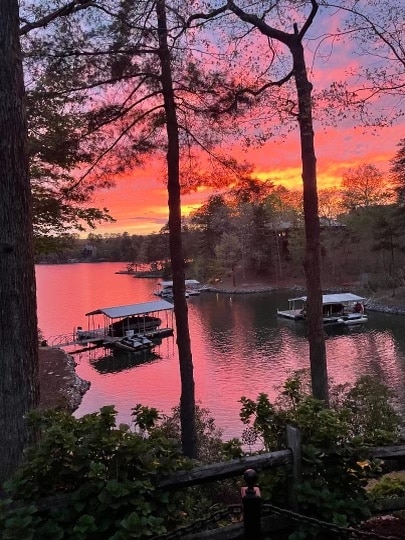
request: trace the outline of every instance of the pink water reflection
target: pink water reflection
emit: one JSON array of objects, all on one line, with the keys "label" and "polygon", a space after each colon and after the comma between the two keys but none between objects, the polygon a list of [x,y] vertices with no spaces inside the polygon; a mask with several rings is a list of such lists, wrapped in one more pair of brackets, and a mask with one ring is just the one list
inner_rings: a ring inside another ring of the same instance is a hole
[{"label": "pink water reflection", "polygon": [[[197,398],[213,415],[218,426],[224,429],[225,438],[240,435],[242,428],[239,417],[241,395],[256,398],[260,392],[265,392],[274,400],[280,387],[294,371],[309,367],[307,343],[304,332],[293,325],[283,324],[275,318],[276,308],[272,295],[220,295],[206,293],[188,300],[190,328]],[[75,326],[86,324],[85,313],[95,308],[153,300],[158,280],[134,279],[130,276],[114,274],[124,265],[118,263],[37,266],[39,324],[46,338],[69,331]],[[155,407],[167,414],[179,402],[180,378],[175,338],[166,338],[155,351],[158,356],[132,366],[111,359],[111,372],[103,372],[110,359],[97,366],[97,358],[104,355],[103,350],[91,351],[76,357],[78,376],[91,381],[91,386],[76,414],[80,415],[92,412],[107,404],[115,404],[119,412],[118,422],[130,422],[130,409],[138,403]],[[367,331],[331,336],[327,341],[328,363],[329,374],[335,383],[354,382],[359,375],[367,373],[375,374],[384,382],[403,393],[405,365],[404,353],[399,340],[390,329],[373,330],[371,323]]]},{"label": "pink water reflection", "polygon": [[129,275],[118,275],[114,273],[123,269],[125,265],[121,263],[82,263],[78,264],[50,265],[36,265],[38,316],[38,323],[46,339],[56,335],[71,332],[74,327],[81,326],[86,327],[87,321],[85,313],[98,308],[152,300],[152,295],[157,286],[157,280],[145,280],[135,279]]}]

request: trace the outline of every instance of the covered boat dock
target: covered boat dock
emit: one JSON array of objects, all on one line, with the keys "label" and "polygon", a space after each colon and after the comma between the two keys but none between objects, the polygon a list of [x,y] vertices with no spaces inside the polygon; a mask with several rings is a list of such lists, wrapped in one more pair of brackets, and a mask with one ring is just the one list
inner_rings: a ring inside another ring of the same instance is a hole
[{"label": "covered boat dock", "polygon": [[[365,298],[352,293],[344,292],[345,293],[322,294],[322,300],[323,320],[324,324],[334,324],[343,325],[361,324],[367,321],[367,317],[365,314]],[[292,298],[288,300],[288,309],[284,310],[277,310],[277,316],[298,321],[306,319],[306,308],[307,296]]]},{"label": "covered boat dock", "polygon": [[[77,330],[77,340],[84,341],[101,340],[106,344],[112,344],[122,338],[126,333],[132,331],[138,334],[141,334],[153,339],[169,336],[173,334],[173,304],[164,300],[157,300],[155,301],[111,307],[100,308],[86,313],[88,320],[87,331],[79,327]],[[162,316],[165,316],[165,321],[162,320]]]}]

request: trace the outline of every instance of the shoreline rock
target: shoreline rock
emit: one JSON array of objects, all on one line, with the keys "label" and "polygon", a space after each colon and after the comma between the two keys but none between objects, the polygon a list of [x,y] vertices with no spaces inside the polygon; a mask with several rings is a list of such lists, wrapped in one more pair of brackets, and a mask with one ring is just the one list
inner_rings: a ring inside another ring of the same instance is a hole
[{"label": "shoreline rock", "polygon": [[72,413],[78,408],[84,395],[90,387],[90,382],[82,379],[78,376],[75,370],[76,364],[72,356],[61,349],[46,346],[39,348],[39,370],[40,392],[40,401],[39,406],[41,409],[52,408],[62,408]]},{"label": "shoreline rock", "polygon": [[248,294],[266,292],[274,292],[281,289],[271,286],[267,287],[254,287],[240,288],[222,287],[208,286],[202,290],[209,293],[211,292],[215,293],[234,294]]},{"label": "shoreline rock", "polygon": [[268,292],[273,292],[290,290],[303,291],[305,290],[304,286],[298,284],[284,285],[275,285],[253,284],[242,284],[239,286],[231,286],[229,284],[225,285],[205,285],[200,291],[204,293],[207,292],[231,294],[250,294]]},{"label": "shoreline rock", "polygon": [[402,316],[405,316],[405,306],[389,306],[371,302],[366,304],[366,308],[368,311],[372,311],[390,314]]},{"label": "shoreline rock", "polygon": [[90,381],[85,380],[80,378],[76,373],[75,368],[77,364],[71,355],[65,353],[68,369],[71,370],[71,378],[68,378],[69,385],[65,390],[65,394],[68,400],[68,405],[72,413],[80,406],[83,396],[87,392],[91,385]]}]

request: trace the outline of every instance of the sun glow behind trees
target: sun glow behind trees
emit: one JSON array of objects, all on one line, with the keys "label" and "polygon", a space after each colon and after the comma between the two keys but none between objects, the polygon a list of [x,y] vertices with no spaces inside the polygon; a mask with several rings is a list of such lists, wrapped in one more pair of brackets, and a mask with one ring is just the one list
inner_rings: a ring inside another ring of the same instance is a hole
[{"label": "sun glow behind trees", "polygon": [[[373,11],[368,13],[368,2],[342,2],[335,8],[332,2],[322,2],[326,7],[321,7],[319,14],[320,23],[311,29],[306,50],[317,104],[327,99],[329,104],[325,107],[315,109],[318,184],[320,188],[339,187],[346,171],[365,163],[374,165],[385,173],[389,167],[389,161],[394,155],[396,145],[403,135],[404,121],[400,119],[401,105],[401,88],[404,84],[403,59],[397,54],[401,52],[401,28],[404,18],[400,16],[401,4],[388,6],[380,0],[373,3]],[[280,124],[272,128],[274,137],[261,147],[251,146],[247,149],[242,147],[241,138],[235,137],[228,149],[229,155],[247,160],[254,165],[254,174],[260,178],[267,178],[290,189],[301,189],[301,178],[296,134],[282,128]],[[351,40],[353,32],[342,33],[350,28],[369,27],[371,20],[385,41],[378,44],[369,31],[365,30],[356,41]],[[193,207],[205,201],[210,193],[208,189],[199,200],[199,193],[186,194],[183,198],[184,208]],[[119,219],[114,226],[115,230],[127,230],[118,205],[112,213]],[[219,55],[221,42],[219,37],[210,47],[210,53]],[[349,18],[349,9],[358,5],[361,9],[361,16]],[[164,219],[166,200],[162,195],[159,219]],[[367,131],[358,127],[363,122],[373,126]],[[144,215],[144,224],[152,216],[146,208]],[[151,199],[155,213],[157,200],[154,195]],[[382,31],[384,23],[391,29],[390,33]],[[368,73],[373,80],[367,81],[361,76]],[[384,63],[388,66],[385,78],[382,67]],[[239,57],[252,52],[238,51]],[[221,2],[210,2],[211,6],[219,6]],[[145,182],[150,181],[151,176],[145,176]],[[152,223],[151,230],[157,230],[156,225]],[[264,121],[265,117],[258,116],[258,121]],[[239,79],[243,82],[243,74],[239,74]],[[204,61],[211,62],[206,54]],[[397,123],[389,125],[395,118]],[[155,170],[154,177],[160,172]],[[343,6],[346,11],[339,11]],[[368,41],[362,39],[367,35]]]},{"label": "sun glow behind trees", "polygon": [[[306,47],[310,77],[313,82],[317,105],[331,98],[330,106],[315,109],[316,144],[319,187],[338,187],[344,171],[363,163],[374,164],[383,170],[388,168],[388,162],[393,156],[396,144],[402,136],[403,128],[400,123],[386,128],[379,126],[377,131],[366,133],[355,127],[359,121],[359,116],[353,119],[341,101],[343,91],[358,89],[361,82],[359,78],[360,70],[367,67],[371,70],[382,62],[371,56],[372,47],[367,55],[364,50],[365,42],[360,44],[350,40],[348,36],[338,36],[339,25],[343,30],[343,22],[349,13],[321,7],[317,16],[320,22],[310,32]],[[266,177],[291,189],[301,189],[301,177],[296,133],[289,131],[294,120],[278,105],[270,109],[264,100],[266,111],[260,105],[251,111],[249,121],[254,126],[253,134],[261,130],[269,137],[264,146],[255,146],[252,136],[250,147],[244,148],[241,132],[247,132],[247,119],[230,124],[222,151],[225,155],[253,163],[254,172],[259,178]],[[102,190],[95,194],[95,203],[100,206],[107,206],[118,222],[98,227],[99,232],[128,230],[133,233],[143,233],[157,231],[167,220],[167,201],[162,164],[151,157],[143,168],[136,169],[124,161],[128,154],[122,153],[120,162],[109,156],[106,171],[112,171],[114,163],[127,166],[126,177],[130,174],[135,186],[129,186],[130,182],[113,175],[118,187],[111,191]],[[196,33],[187,38],[189,47],[194,49],[195,60],[210,68],[217,62],[229,58],[229,64],[234,71],[234,79],[244,83],[264,79],[268,56],[260,54],[261,62],[257,62],[257,54],[252,58],[250,75],[237,66],[242,66],[247,55],[251,55],[255,41],[241,49],[236,46],[226,49],[221,34],[205,48],[198,46]],[[103,100],[117,107],[123,92],[131,85],[124,81],[113,91],[105,87],[93,92],[93,104],[97,105]],[[183,205],[186,210],[204,202],[212,191],[207,188],[202,191],[183,194]],[[377,118],[388,112],[387,102],[374,98],[367,101]],[[194,170],[203,172],[204,160],[194,163]],[[385,8],[381,0],[376,0],[373,10]],[[37,10],[47,10],[46,3],[37,1]],[[300,21],[296,12],[286,26]],[[197,98],[188,93],[187,97],[192,104],[198,104]],[[117,5],[109,1],[99,4],[106,7]],[[29,19],[33,19],[33,13],[22,13]],[[86,51],[88,47],[86,43],[77,50]],[[219,6],[222,2],[208,2],[212,6]],[[393,97],[390,93],[389,106],[393,107]],[[339,112],[339,116],[332,118],[331,112]],[[188,7],[179,4],[181,10],[187,11]],[[284,127],[281,120],[290,120]],[[36,2],[25,2],[21,5],[30,5]],[[350,7],[351,3],[345,0],[344,5]],[[286,101],[289,95],[287,90],[284,95]],[[356,110],[364,114],[365,108]],[[367,14],[367,4],[362,11]],[[51,37],[53,29],[49,26]],[[321,2],[326,5],[331,2]]]},{"label": "sun glow behind trees", "polygon": [[[160,178],[161,168],[159,164],[151,163],[117,178],[115,189],[101,190],[95,194],[95,204],[101,207],[107,206],[116,220],[114,223],[97,225],[97,232],[101,234],[127,231],[132,234],[148,234],[159,231],[167,222],[168,216],[166,187]],[[399,124],[388,128],[381,128],[380,136],[364,133],[354,129],[348,130],[333,128],[333,135],[321,132],[316,135],[318,163],[318,184],[320,189],[340,188],[345,174],[350,169],[354,169],[365,163],[376,166],[384,175],[388,182],[389,163],[396,153],[396,146],[403,134],[403,126]],[[299,157],[296,153],[296,144],[295,135],[289,135],[285,141],[270,141],[262,148],[252,149],[247,153],[235,145],[232,151],[250,160],[254,165],[253,174],[260,180],[270,179],[273,183],[302,193],[302,185]],[[183,195],[182,200],[182,209],[185,216],[205,203],[214,192],[211,188],[201,186],[197,190]]]}]

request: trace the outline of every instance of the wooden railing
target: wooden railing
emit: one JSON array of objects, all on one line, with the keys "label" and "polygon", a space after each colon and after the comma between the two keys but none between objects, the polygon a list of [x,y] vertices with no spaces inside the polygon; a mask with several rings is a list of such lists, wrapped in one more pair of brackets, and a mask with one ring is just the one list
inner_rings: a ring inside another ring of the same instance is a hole
[{"label": "wooden railing", "polygon": [[[234,460],[197,467],[190,470],[178,472],[159,483],[158,487],[171,490],[204,484],[229,478],[241,477],[241,483],[248,484],[248,488],[241,488],[241,500],[243,521],[240,523],[204,532],[185,534],[180,537],[185,540],[259,540],[261,532],[267,534],[284,529],[293,523],[287,518],[274,517],[268,518],[260,518],[260,491],[255,489],[254,482],[249,486],[249,473],[253,479],[252,472],[287,466],[291,471],[291,481],[289,489],[290,508],[294,511],[298,511],[298,504],[294,498],[295,486],[301,482],[302,455],[301,448],[301,435],[299,429],[287,425],[287,443],[288,449],[279,451],[250,456]],[[370,458],[377,458],[385,460],[405,460],[405,444],[387,447],[374,447],[369,449],[368,454]],[[379,507],[385,512],[405,508],[405,498],[385,499],[379,501]]]},{"label": "wooden railing", "polygon": [[[241,458],[219,463],[210,464],[179,472],[172,475],[159,483],[158,487],[164,489],[175,490],[240,476],[242,485],[242,476],[247,487],[241,487],[241,499],[243,522],[214,530],[181,536],[184,540],[203,540],[207,539],[218,540],[230,540],[235,539],[258,540],[262,526],[260,516],[260,497],[255,483],[257,477],[256,472],[281,467],[288,467],[291,471],[291,481],[289,493],[291,507],[297,509],[297,503],[293,495],[295,491],[294,486],[301,481],[301,464],[302,460],[301,441],[301,431],[293,426],[287,426],[286,433],[288,449]],[[278,530],[286,527],[286,520],[276,518],[266,521],[265,531]]]},{"label": "wooden railing", "polygon": [[[248,486],[241,488],[241,496],[242,522],[219,528],[196,533],[187,532],[187,527],[183,528],[184,533],[171,532],[158,538],[181,538],[185,540],[259,540],[262,532],[268,534],[274,531],[279,531],[291,526],[292,521],[287,517],[280,517],[274,516],[266,518],[261,517],[260,510],[261,501],[260,492],[256,484],[257,477],[256,472],[283,467],[289,467],[291,480],[288,491],[290,514],[298,512],[298,504],[294,498],[295,488],[301,481],[302,457],[300,430],[291,426],[287,426],[286,431],[288,449],[250,456],[223,462],[196,467],[192,469],[180,471],[163,479],[158,483],[157,488],[167,490],[180,490],[187,487],[200,485],[231,478],[240,477],[242,483]],[[376,447],[368,449],[368,457],[386,460],[396,460],[405,463],[405,444],[387,447]],[[40,500],[35,503],[39,509],[62,508],[71,495],[66,493]],[[381,501],[381,506],[385,511],[396,510],[405,507],[405,499],[391,499]],[[192,525],[188,528],[192,531]],[[18,503],[13,505],[19,507]]]}]

